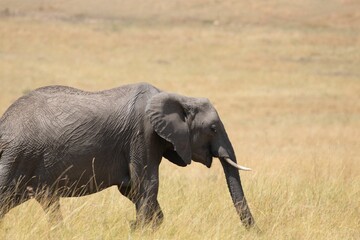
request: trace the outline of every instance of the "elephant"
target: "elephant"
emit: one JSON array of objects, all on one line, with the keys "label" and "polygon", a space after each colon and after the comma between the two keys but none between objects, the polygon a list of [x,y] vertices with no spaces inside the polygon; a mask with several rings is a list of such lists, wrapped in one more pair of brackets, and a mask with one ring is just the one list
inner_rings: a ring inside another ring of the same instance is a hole
[{"label": "elephant", "polygon": [[12,208],[32,198],[37,200],[50,218],[60,222],[62,218],[59,201],[60,197],[77,197],[95,193],[112,186],[116,186],[121,194],[128,198],[135,205],[136,215],[132,227],[136,228],[150,225],[159,226],[163,221],[163,213],[157,200],[159,185],[159,165],[164,158],[181,167],[189,165],[192,161],[201,163],[210,169],[214,157],[218,158],[222,166],[233,203],[243,225],[248,229],[256,225],[245,198],[238,170],[251,170],[237,164],[235,153],[223,124],[216,110],[207,98],[188,97],[160,90],[148,83],[130,84],[107,90],[91,92],[58,85],[42,87],[29,92],[15,101],[5,112],[0,120],[0,220]]}]

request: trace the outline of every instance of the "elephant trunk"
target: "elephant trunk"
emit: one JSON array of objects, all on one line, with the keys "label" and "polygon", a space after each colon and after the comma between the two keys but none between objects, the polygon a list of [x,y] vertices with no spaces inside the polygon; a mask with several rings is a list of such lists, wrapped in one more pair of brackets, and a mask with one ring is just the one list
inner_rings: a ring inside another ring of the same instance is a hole
[{"label": "elephant trunk", "polygon": [[229,139],[225,131],[224,133],[218,140],[216,144],[213,144],[215,152],[215,156],[219,158],[223,168],[231,197],[237,212],[240,217],[242,224],[248,229],[255,226],[255,222],[249,207],[245,198],[244,193],[241,182],[239,172],[238,170],[251,170],[251,169],[237,165],[235,152]]},{"label": "elephant trunk", "polygon": [[254,226],[255,222],[248,205],[244,195],[243,189],[241,183],[239,174],[238,170],[229,164],[227,162],[224,158],[220,158],[224,171],[227,183],[231,197],[237,212],[239,215],[242,222],[244,226],[248,229]]}]

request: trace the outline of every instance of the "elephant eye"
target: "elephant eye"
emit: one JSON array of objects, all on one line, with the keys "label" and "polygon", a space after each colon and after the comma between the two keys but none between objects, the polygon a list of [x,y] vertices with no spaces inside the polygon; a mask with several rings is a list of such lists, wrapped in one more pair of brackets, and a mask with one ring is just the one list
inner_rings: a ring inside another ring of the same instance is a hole
[{"label": "elephant eye", "polygon": [[214,124],[213,123],[210,127],[211,131],[215,133],[217,132],[216,125]]}]

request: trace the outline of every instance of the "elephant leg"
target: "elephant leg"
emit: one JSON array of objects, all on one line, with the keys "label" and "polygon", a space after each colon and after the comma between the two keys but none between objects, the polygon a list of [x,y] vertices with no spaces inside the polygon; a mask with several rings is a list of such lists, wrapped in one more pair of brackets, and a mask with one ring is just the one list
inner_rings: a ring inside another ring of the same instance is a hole
[{"label": "elephant leg", "polygon": [[49,222],[52,227],[55,227],[61,223],[62,223],[63,218],[61,213],[60,204],[60,198],[57,196],[52,196],[47,198],[41,197],[36,197],[36,199],[42,207],[43,209],[47,215],[48,219]]},{"label": "elephant leg", "polygon": [[151,224],[152,228],[157,228],[163,221],[164,216],[159,203],[157,199],[155,199],[147,198],[144,202],[140,202],[139,206],[137,208],[137,222],[142,223],[142,225],[146,225]]},{"label": "elephant leg", "polygon": [[131,181],[130,182],[130,177],[126,177],[126,179],[122,181],[120,185],[118,185],[118,189],[122,195],[126,197],[135,204],[136,202],[136,200],[134,192],[132,188]]},{"label": "elephant leg", "polygon": [[151,222],[153,223],[153,227],[157,226],[161,224],[163,218],[163,214],[156,198],[151,204],[151,200],[147,199],[148,203],[145,203],[145,198],[138,194],[136,192],[132,187],[129,180],[128,184],[122,183],[118,188],[121,194],[126,197],[135,204],[136,208],[137,216],[137,220],[131,222],[131,229],[134,230],[147,224]]},{"label": "elephant leg", "polygon": [[163,222],[163,214],[157,199],[159,186],[159,167],[162,157],[162,153],[159,149],[159,145],[156,145],[158,136],[154,135],[150,140],[143,138],[145,133],[139,133],[132,145],[130,156],[129,173],[131,186],[130,190],[125,191],[126,189],[122,191],[127,194],[135,204],[136,210],[136,220],[134,224],[131,225],[132,229],[148,226],[157,227]]},{"label": "elephant leg", "polygon": [[142,227],[150,224],[154,228],[158,227],[162,223],[164,215],[163,214],[161,208],[157,199],[159,183],[157,175],[155,179],[148,180],[144,180],[140,185],[140,190],[137,196],[135,204],[136,208],[136,222],[134,226],[131,227],[135,228]]},{"label": "elephant leg", "polygon": [[120,193],[126,197],[135,204],[136,210],[136,221],[132,222],[131,225],[132,230],[143,227],[150,224],[153,227],[157,227],[162,223],[163,219],[163,214],[157,199],[159,183],[158,182],[158,175],[153,176],[153,180],[145,180],[137,182],[136,180],[130,181],[123,181],[121,185],[118,186]]}]

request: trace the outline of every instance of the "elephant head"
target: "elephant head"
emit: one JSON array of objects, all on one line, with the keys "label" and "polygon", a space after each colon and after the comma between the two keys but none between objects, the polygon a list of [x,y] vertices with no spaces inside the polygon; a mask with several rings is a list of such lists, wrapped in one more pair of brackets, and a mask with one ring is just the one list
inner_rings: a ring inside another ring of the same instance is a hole
[{"label": "elephant head", "polygon": [[150,99],[147,105],[146,112],[155,131],[160,137],[171,143],[171,147],[165,151],[164,156],[172,162],[178,165],[183,166],[190,164],[192,160],[203,164],[210,168],[212,163],[213,157],[220,159],[225,175],[231,198],[243,224],[248,228],[252,227],[255,223],[246,201],[242,187],[238,170],[250,170],[249,168],[238,166],[233,147],[216,110],[208,100],[203,98],[191,98],[171,93],[161,92]]}]

